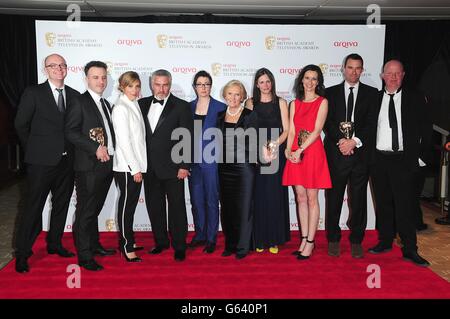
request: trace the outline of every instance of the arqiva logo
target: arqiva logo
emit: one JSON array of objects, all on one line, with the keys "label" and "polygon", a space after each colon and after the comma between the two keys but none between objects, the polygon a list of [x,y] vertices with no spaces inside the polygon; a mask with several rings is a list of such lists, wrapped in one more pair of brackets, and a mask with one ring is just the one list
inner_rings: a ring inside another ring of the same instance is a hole
[{"label": "arqiva logo", "polygon": [[227,41],[226,44],[226,46],[233,47],[241,48],[244,47],[250,47],[252,45],[250,41]]},{"label": "arqiva logo", "polygon": [[358,41],[335,41],[333,45],[336,47],[341,47],[345,48],[354,47],[358,47]]},{"label": "arqiva logo", "polygon": [[117,42],[118,45],[126,45],[128,46],[141,45],[143,44],[142,40],[138,39],[118,39]]},{"label": "arqiva logo", "polygon": [[84,67],[82,66],[68,66],[67,69],[68,71],[73,73],[84,72]]},{"label": "arqiva logo", "polygon": [[281,74],[287,74],[294,75],[300,72],[301,72],[302,68],[281,68],[280,71]]},{"label": "arqiva logo", "polygon": [[193,67],[173,67],[172,70],[175,73],[182,73],[184,74],[195,73],[197,72],[197,68]]}]

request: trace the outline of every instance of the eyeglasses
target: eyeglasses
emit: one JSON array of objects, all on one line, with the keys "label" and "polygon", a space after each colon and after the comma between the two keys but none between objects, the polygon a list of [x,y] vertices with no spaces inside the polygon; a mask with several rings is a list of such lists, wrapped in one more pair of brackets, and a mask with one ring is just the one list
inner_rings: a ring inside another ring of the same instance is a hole
[{"label": "eyeglasses", "polygon": [[204,84],[198,83],[194,85],[196,86],[194,87],[201,88],[199,87],[207,88],[211,87],[211,84],[209,83]]},{"label": "eyeglasses", "polygon": [[45,66],[48,67],[52,69],[58,69],[60,67],[62,69],[67,69],[67,64],[61,63],[63,64],[57,64],[53,63]]}]

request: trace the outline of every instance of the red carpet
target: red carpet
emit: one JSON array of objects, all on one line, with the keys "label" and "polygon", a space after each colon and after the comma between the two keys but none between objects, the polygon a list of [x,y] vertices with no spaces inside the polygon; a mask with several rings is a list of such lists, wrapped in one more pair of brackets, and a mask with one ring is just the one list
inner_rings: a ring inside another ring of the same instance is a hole
[{"label": "red carpet", "polygon": [[[0,299],[21,298],[57,299],[102,298],[203,299],[263,299],[364,298],[450,298],[450,284],[427,268],[418,267],[411,263],[402,260],[400,248],[396,247],[392,252],[380,255],[365,254],[365,258],[358,260],[351,258],[347,239],[342,241],[342,254],[340,258],[332,258],[327,255],[325,233],[320,231],[316,239],[317,246],[311,260],[299,261],[290,253],[298,246],[298,232],[293,232],[291,242],[281,247],[279,255],[273,255],[266,251],[262,253],[253,252],[243,260],[237,260],[232,256],[224,258],[220,256],[223,249],[223,236],[219,236],[218,249],[211,255],[203,254],[200,249],[188,250],[186,262],[175,262],[173,258],[173,250],[164,251],[161,255],[150,255],[145,252],[153,245],[150,233],[137,233],[137,243],[145,246],[146,250],[140,254],[144,261],[138,264],[126,263],[119,255],[97,258],[98,262],[104,266],[105,270],[98,272],[81,271],[81,288],[67,288],[66,281],[70,274],[65,270],[69,264],[76,263],[76,257],[67,259],[47,254],[45,248],[45,233],[41,234],[34,248],[35,253],[29,260],[31,272],[26,274],[19,274],[14,271],[14,261],[0,271]],[[378,264],[381,270],[381,288],[368,289],[366,282],[372,272],[366,272],[369,264]],[[117,233],[101,233],[101,241],[105,247],[115,247],[117,243]],[[368,230],[364,245],[365,250],[376,243],[376,233]],[[65,234],[64,245],[74,251],[71,234]]]}]

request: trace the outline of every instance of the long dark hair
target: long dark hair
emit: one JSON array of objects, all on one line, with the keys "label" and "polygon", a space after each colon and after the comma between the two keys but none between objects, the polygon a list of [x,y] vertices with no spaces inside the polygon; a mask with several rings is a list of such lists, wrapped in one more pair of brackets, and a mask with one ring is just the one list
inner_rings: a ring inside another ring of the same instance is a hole
[{"label": "long dark hair", "polygon": [[258,81],[261,76],[266,75],[268,76],[271,82],[272,86],[271,93],[272,97],[272,101],[275,101],[279,98],[276,94],[275,79],[271,71],[266,68],[261,68],[256,71],[254,79],[253,88],[253,95],[252,97],[253,101],[253,105],[256,105],[260,103],[261,98],[261,94],[260,90],[257,86]]},{"label": "long dark hair", "polygon": [[317,73],[318,75],[318,83],[315,89],[315,93],[320,96],[324,96],[325,94],[325,90],[323,74],[320,68],[316,65],[311,64],[306,66],[305,66],[299,74],[295,81],[294,88],[294,92],[296,96],[297,99],[303,100],[305,94],[302,81],[306,72],[309,71],[313,71]]}]

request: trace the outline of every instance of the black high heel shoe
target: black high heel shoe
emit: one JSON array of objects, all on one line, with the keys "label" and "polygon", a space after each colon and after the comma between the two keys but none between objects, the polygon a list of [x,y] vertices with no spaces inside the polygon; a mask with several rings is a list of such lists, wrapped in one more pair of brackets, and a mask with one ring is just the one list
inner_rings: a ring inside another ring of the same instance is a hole
[{"label": "black high heel shoe", "polygon": [[142,246],[133,246],[133,250],[136,251],[142,250],[145,248]]},{"label": "black high heel shoe", "polygon": [[311,251],[310,255],[306,256],[301,254],[300,253],[297,257],[298,260],[304,260],[309,259],[312,255],[313,251],[315,247],[314,242],[315,244],[315,240],[310,241],[310,240],[307,239],[306,242],[310,244],[313,244],[313,247]]},{"label": "black high heel shoe", "polygon": [[[298,256],[300,255],[302,251],[301,250],[297,250],[291,253],[293,254],[291,255]],[[303,239],[307,239],[307,236],[302,236],[301,238],[303,242]]]},{"label": "black high heel shoe", "polygon": [[129,258],[125,252],[121,252],[121,253],[127,262],[142,262],[142,259],[141,258],[136,256],[137,257]]}]

